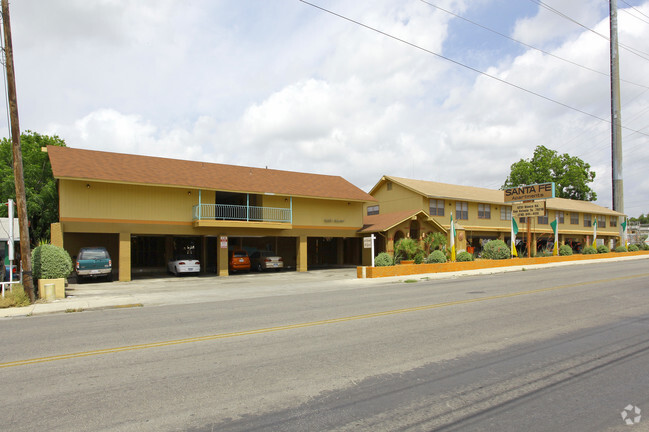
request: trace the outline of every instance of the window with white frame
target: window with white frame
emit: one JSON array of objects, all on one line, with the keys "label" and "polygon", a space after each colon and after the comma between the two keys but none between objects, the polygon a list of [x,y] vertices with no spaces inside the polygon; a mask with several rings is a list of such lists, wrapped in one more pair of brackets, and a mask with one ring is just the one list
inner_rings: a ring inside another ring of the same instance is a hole
[{"label": "window with white frame", "polygon": [[579,223],[579,213],[575,212],[571,212],[570,217],[570,223],[574,225],[578,225]]},{"label": "window with white frame", "polygon": [[597,218],[598,229],[599,228],[606,228],[606,217],[602,215],[598,215]]},{"label": "window with white frame", "polygon": [[468,218],[468,202],[464,202],[458,201],[456,203],[456,219],[459,220],[467,220]]},{"label": "window with white frame", "polygon": [[491,217],[491,209],[490,204],[478,204],[478,218],[481,219],[490,219]]},{"label": "window with white frame", "polygon": [[610,219],[610,227],[617,227],[617,223],[618,221],[617,216],[611,216]]},{"label": "window with white frame", "polygon": [[372,206],[368,206],[367,209],[367,214],[368,216],[373,215],[378,215],[379,213],[379,205],[374,205]]},{"label": "window with white frame", "polygon": [[562,211],[556,211],[555,214],[556,219],[557,219],[559,224],[564,224],[564,212]]},{"label": "window with white frame", "polygon": [[506,221],[504,220],[510,220],[512,216],[511,215],[511,207],[501,206],[500,213],[500,220]]},{"label": "window with white frame", "polygon": [[586,227],[591,227],[592,225],[591,215],[589,214],[584,214],[583,217],[583,226]]},{"label": "window with white frame", "polygon": [[547,213],[546,211],[546,214],[537,217],[537,223],[539,224],[543,224],[547,225],[549,220]]},{"label": "window with white frame", "polygon": [[445,212],[444,208],[445,202],[444,200],[438,199],[429,199],[429,214],[432,216],[444,216]]}]

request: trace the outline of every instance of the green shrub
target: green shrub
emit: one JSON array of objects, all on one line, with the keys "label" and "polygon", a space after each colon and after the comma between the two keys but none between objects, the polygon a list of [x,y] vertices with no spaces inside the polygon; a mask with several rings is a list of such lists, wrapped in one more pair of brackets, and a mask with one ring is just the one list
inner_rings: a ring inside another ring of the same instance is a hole
[{"label": "green shrub", "polygon": [[644,243],[640,243],[642,244],[638,245],[639,249],[644,250],[649,250],[649,244]]},{"label": "green shrub", "polygon": [[389,266],[394,265],[394,262],[392,256],[386,252],[380,252],[376,257],[374,261],[374,265],[377,267],[384,266]]},{"label": "green shrub", "polygon": [[48,279],[65,278],[69,276],[73,269],[73,265],[69,254],[62,248],[48,244],[43,244],[36,247],[32,252],[32,270],[34,279]]},{"label": "green shrub", "polygon": [[634,244],[630,244],[632,245],[629,245],[628,250],[630,252],[634,252],[639,250],[638,246]]},{"label": "green shrub", "polygon": [[26,306],[30,305],[30,299],[24,291],[23,286],[15,283],[11,291],[6,291],[4,298],[0,297],[0,308],[19,307]]},{"label": "green shrub", "polygon": [[459,262],[465,262],[474,261],[474,257],[471,253],[464,251],[462,252],[460,252],[456,257],[456,261]]},{"label": "green shrub", "polygon": [[395,261],[404,259],[407,260],[414,260],[414,257],[422,250],[418,242],[413,239],[409,238],[403,238],[396,243],[395,248]]},{"label": "green shrub", "polygon": [[622,245],[620,245],[616,247],[614,251],[619,253],[623,252],[627,252],[627,249]]},{"label": "green shrub", "polygon": [[446,256],[441,250],[435,250],[427,257],[426,262],[427,263],[444,263],[447,261]]},{"label": "green shrub", "polygon": [[601,254],[605,253],[609,253],[610,251],[610,249],[605,245],[600,245],[598,246],[597,247],[597,253]]},{"label": "green shrub", "polygon": [[440,249],[441,250],[446,250],[447,239],[446,235],[440,232],[435,232],[433,233],[429,233],[424,239],[424,246],[425,252],[429,254],[434,250]]},{"label": "green shrub", "polygon": [[415,264],[420,264],[424,262],[425,258],[425,254],[423,250],[420,250],[420,251],[416,253],[413,259]]},{"label": "green shrub", "polygon": [[504,241],[500,240],[492,240],[487,242],[483,248],[482,254],[483,258],[492,259],[507,259],[511,257],[511,250]]},{"label": "green shrub", "polygon": [[597,249],[596,249],[592,246],[587,246],[582,250],[582,254],[597,254]]},{"label": "green shrub", "polygon": [[559,248],[559,255],[562,256],[569,256],[573,254],[573,250],[572,250],[571,246],[567,245],[561,245]]}]

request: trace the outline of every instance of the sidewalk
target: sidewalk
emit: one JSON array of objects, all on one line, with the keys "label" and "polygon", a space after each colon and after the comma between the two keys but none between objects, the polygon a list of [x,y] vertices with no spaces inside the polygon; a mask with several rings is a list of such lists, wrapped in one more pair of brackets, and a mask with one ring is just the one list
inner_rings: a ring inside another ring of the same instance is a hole
[{"label": "sidewalk", "polygon": [[173,305],[286,295],[298,293],[336,291],[386,284],[401,283],[406,280],[426,280],[449,279],[466,276],[485,275],[572,265],[585,265],[603,262],[608,263],[618,261],[649,259],[649,255],[623,257],[522,266],[506,267],[443,273],[435,273],[368,279],[356,279],[356,268],[313,270],[303,273],[291,271],[279,273],[252,273],[220,278],[216,276],[165,277],[135,280],[130,282],[105,282],[82,284],[70,284],[66,289],[67,298],[47,303],[41,301],[26,307],[0,309],[0,319],[66,312],[74,312],[103,309]]}]

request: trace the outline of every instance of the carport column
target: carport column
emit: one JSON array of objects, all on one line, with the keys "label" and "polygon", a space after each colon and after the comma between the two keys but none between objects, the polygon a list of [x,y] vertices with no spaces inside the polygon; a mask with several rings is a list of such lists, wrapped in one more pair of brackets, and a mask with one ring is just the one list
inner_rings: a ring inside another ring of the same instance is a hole
[{"label": "carport column", "polygon": [[131,281],[131,232],[119,232],[119,281],[124,282]]},{"label": "carport column", "polygon": [[343,238],[336,238],[337,244],[337,265],[343,265],[344,263],[344,245],[345,239]]},{"label": "carport column", "polygon": [[216,249],[217,260],[217,274],[220,276],[229,276],[228,267],[228,237],[222,233],[218,238],[217,251]]},{"label": "carport column", "polygon": [[55,246],[63,248],[64,247],[63,240],[63,232],[62,228],[61,223],[52,223],[50,233],[50,243]]},{"label": "carport column", "polygon": [[307,272],[307,236],[299,236],[297,239],[297,272]]}]

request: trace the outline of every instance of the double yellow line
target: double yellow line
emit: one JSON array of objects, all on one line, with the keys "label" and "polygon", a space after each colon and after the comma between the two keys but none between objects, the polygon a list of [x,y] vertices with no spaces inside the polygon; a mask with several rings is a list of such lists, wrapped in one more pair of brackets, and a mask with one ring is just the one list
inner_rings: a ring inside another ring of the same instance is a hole
[{"label": "double yellow line", "polygon": [[21,360],[10,362],[0,363],[0,368],[5,368],[78,358],[138,350],[207,341],[253,335],[283,331],[318,326],[380,317],[427,310],[446,307],[521,296],[553,291],[570,288],[621,281],[649,276],[649,272],[645,274],[633,275],[614,278],[582,282],[532,290],[521,291],[512,293],[467,299],[441,303],[378,312],[330,319],[272,327],[237,332],[225,333],[173,340],[103,349]]}]

